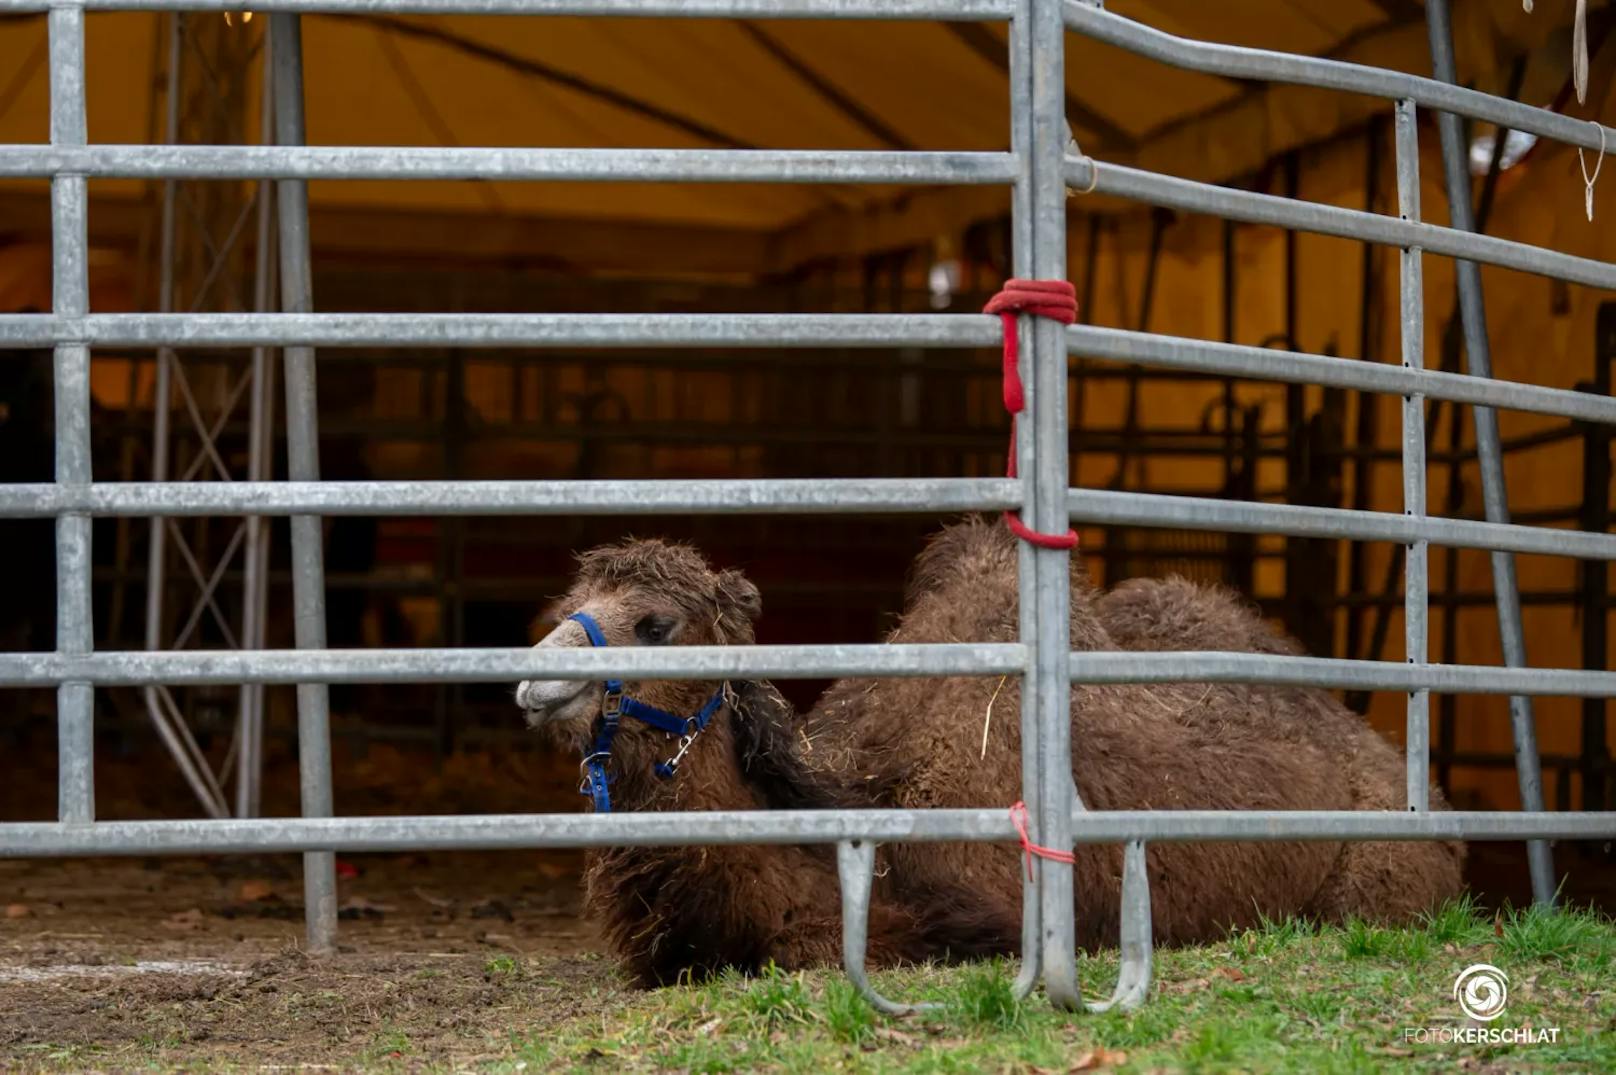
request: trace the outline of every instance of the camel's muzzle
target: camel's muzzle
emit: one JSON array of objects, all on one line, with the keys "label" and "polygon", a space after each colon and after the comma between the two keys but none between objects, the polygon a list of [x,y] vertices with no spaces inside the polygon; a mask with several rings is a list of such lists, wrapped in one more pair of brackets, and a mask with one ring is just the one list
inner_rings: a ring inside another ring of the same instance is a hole
[{"label": "camel's muzzle", "polygon": [[587,719],[598,711],[599,704],[594,696],[598,691],[598,685],[590,682],[570,681],[523,681],[516,687],[515,700],[530,727],[536,728],[547,723],[570,719]]}]

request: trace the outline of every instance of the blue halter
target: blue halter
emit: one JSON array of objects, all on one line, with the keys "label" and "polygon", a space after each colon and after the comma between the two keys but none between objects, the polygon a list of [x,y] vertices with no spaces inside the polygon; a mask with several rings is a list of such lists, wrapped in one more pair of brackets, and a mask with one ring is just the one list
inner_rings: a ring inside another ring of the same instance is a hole
[{"label": "blue halter", "polygon": [[[625,695],[621,679],[606,679],[604,685],[601,720],[593,742],[582,762],[583,778],[580,785],[580,793],[590,798],[597,813],[611,812],[609,788],[612,779],[605,769],[622,716],[627,715],[679,739],[678,749],[672,757],[655,765],[655,772],[660,778],[670,779],[676,775],[678,766],[698,735],[706,726],[723,703],[724,693],[722,685],[695,716],[684,718]],[[608,643],[594,618],[580,610],[566,617],[582,625],[592,647],[606,647]]]}]

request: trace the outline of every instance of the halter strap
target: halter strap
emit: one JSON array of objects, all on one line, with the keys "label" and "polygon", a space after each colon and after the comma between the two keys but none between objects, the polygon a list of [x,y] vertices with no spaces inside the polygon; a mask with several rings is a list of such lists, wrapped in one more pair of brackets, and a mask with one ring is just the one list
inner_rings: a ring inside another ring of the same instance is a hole
[{"label": "halter strap", "polygon": [[[613,779],[605,769],[622,716],[628,716],[679,739],[679,748],[673,756],[655,766],[655,772],[661,779],[671,779],[676,775],[678,767],[697,735],[706,727],[723,703],[724,693],[722,685],[694,716],[682,717],[623,694],[624,685],[622,679],[608,679],[603,682],[604,691],[600,721],[594,738],[581,764],[583,775],[579,792],[590,798],[597,813],[611,812],[609,786]],[[609,646],[594,617],[579,610],[566,617],[582,626],[592,647],[601,648]]]}]

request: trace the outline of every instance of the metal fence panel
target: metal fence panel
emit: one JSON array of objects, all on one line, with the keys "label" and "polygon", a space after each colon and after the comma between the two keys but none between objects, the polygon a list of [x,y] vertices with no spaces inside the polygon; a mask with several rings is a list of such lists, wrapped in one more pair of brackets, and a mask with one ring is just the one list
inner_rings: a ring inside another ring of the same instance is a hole
[{"label": "metal fence panel", "polygon": [[[1597,287],[1616,287],[1616,265],[1474,234],[1456,135],[1461,114],[1593,150],[1616,144],[1616,130],[1454,86],[1444,0],[1429,2],[1435,80],[1329,60],[1185,40],[1070,0],[267,0],[278,145],[268,146],[88,146],[85,123],[84,15],[87,10],[235,11],[237,0],[0,0],[0,12],[49,12],[51,143],[0,147],[0,175],[50,178],[55,296],[50,315],[0,316],[0,348],[53,347],[57,415],[55,484],[0,486],[0,515],[57,518],[58,639],[53,655],[0,654],[0,685],[54,685],[59,699],[59,821],[0,825],[0,856],[304,851],[310,945],[328,949],[335,937],[333,851],[588,846],[612,844],[837,842],[843,871],[849,972],[874,1001],[862,965],[871,840],[1010,840],[1016,831],[1004,809],[334,818],[325,683],[526,677],[1022,675],[1022,791],[1035,841],[1064,848],[1085,842],[1126,842],[1122,974],[1109,1004],[1138,1004],[1149,981],[1150,943],[1145,840],[1530,839],[1535,894],[1548,900],[1545,839],[1616,835],[1616,813],[1543,813],[1529,694],[1616,695],[1616,673],[1524,667],[1511,552],[1616,558],[1616,536],[1508,525],[1492,407],[1616,424],[1616,401],[1490,378],[1477,261]],[[1397,367],[1022,318],[1029,411],[1015,446],[1021,478],[860,481],[353,483],[319,482],[313,348],[399,345],[653,347],[991,347],[1001,341],[994,318],[932,315],[524,316],[312,314],[305,182],[312,178],[732,181],[1011,185],[1016,275],[1064,279],[1067,184],[1154,204],[1399,247],[1404,351]],[[651,649],[336,651],[325,649],[319,517],[332,514],[650,514],[670,512],[948,512],[1017,509],[1036,531],[1061,532],[1069,520],[1388,540],[1406,544],[1406,663],[1232,653],[1069,653],[1068,553],[1022,545],[1020,642],[1013,644],[761,646]],[[1009,20],[1010,153],[306,147],[297,13],[310,12]],[[1066,353],[1210,373],[1392,393],[1403,397],[1404,514],[1067,489]],[[1234,682],[1407,691],[1410,812],[1086,811],[1072,782],[1070,683]],[[1243,192],[1066,155],[1064,32],[1066,28],[1183,69],[1378,95],[1396,103],[1398,218]],[[304,818],[150,822],[94,822],[92,704],[96,685],[297,682]],[[93,653],[88,529],[92,515],[291,514],[299,648],[292,651]],[[203,485],[91,482],[89,349],[111,347],[285,346],[291,481]],[[87,177],[274,178],[281,205],[282,313],[91,315],[87,272]],[[1524,812],[1429,812],[1430,692],[1511,693]],[[1428,663],[1426,550],[1431,542],[1492,550],[1507,668]],[[1473,405],[1487,489],[1487,522],[1426,518],[1423,431],[1426,399]],[[1024,898],[1022,994],[1042,980],[1056,1005],[1079,1009],[1070,864],[1040,860]],[[1421,258],[1426,252],[1458,258],[1471,370],[1466,376],[1424,369]],[[1420,222],[1414,108],[1439,112],[1454,228]]]}]

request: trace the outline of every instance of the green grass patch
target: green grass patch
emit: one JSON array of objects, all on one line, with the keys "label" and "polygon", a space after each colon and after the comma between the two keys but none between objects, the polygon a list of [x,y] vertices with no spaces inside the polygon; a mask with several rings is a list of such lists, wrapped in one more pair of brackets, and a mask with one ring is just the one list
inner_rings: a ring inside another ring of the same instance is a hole
[{"label": "green grass patch", "polygon": [[485,976],[492,977],[508,977],[517,975],[520,970],[520,965],[514,957],[507,955],[501,955],[488,960],[484,967]]},{"label": "green grass patch", "polygon": [[[1587,910],[1521,911],[1483,917],[1471,902],[1460,900],[1401,930],[1357,922],[1338,928],[1290,918],[1235,933],[1223,944],[1157,951],[1152,996],[1136,1012],[1056,1013],[1041,995],[1018,1001],[1013,960],[952,967],[925,966],[873,974],[875,987],[895,1001],[931,1001],[937,1010],[897,1019],[876,1013],[837,970],[789,974],[772,967],[750,981],[732,973],[707,983],[619,995],[601,1010],[513,1047],[482,1070],[633,1071],[922,1072],[1320,1072],[1346,1075],[1387,1070],[1616,1071],[1616,994],[1609,977],[1616,940],[1616,922]],[[1436,1045],[1407,1040],[1404,1028],[1466,1026],[1451,992],[1457,972],[1475,962],[1493,962],[1510,974],[1510,1003],[1498,1026],[1560,1027],[1554,1044]],[[1079,964],[1086,993],[1108,996],[1117,968],[1116,953],[1102,953]]]}]

